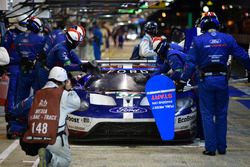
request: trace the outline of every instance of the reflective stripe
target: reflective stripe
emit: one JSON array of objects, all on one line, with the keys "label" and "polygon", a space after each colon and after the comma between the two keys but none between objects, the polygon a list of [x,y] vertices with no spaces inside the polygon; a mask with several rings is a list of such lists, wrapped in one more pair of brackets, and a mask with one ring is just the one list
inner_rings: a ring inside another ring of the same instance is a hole
[{"label": "reflective stripe", "polygon": [[69,60],[65,62],[64,65],[64,66],[71,65],[71,61]]},{"label": "reflective stripe", "polygon": [[181,69],[177,69],[174,71],[180,72],[184,71],[180,68]]},{"label": "reflective stripe", "polygon": [[207,72],[203,74],[205,75],[203,76],[221,76],[219,75],[224,76],[228,75],[227,74],[226,72]]}]

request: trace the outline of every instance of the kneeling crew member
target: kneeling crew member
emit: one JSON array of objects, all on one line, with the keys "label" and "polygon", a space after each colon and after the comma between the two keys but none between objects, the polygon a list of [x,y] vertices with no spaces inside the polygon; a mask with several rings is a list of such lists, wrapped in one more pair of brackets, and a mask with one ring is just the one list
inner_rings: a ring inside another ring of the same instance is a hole
[{"label": "kneeling crew member", "polygon": [[66,118],[68,114],[79,109],[80,107],[80,98],[75,91],[71,91],[72,87],[70,80],[68,80],[67,73],[63,68],[57,66],[52,68],[49,74],[48,81],[44,87],[36,93],[31,109],[29,113],[28,121],[28,129],[25,133],[23,137],[23,141],[27,143],[40,143],[48,144],[46,148],[40,148],[38,152],[40,158],[39,167],[53,166],[54,167],[69,167],[71,160],[71,155],[68,140],[68,136],[66,133],[67,129],[66,124]]}]

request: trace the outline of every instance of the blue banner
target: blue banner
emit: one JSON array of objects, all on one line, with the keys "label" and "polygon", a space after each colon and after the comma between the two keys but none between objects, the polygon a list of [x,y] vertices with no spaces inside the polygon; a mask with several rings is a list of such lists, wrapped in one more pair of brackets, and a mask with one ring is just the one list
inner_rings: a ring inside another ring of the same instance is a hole
[{"label": "blue banner", "polygon": [[162,140],[172,140],[174,137],[174,125],[175,117],[176,103],[176,99],[175,86],[172,80],[167,77],[163,75],[157,75],[149,79],[146,85],[146,94],[154,117]]}]

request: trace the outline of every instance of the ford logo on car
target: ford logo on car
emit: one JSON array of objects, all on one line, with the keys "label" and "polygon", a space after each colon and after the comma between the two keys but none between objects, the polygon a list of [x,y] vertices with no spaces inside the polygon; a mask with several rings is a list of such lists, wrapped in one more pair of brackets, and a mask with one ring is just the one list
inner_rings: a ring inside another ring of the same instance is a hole
[{"label": "ford logo on car", "polygon": [[143,113],[147,112],[147,109],[139,107],[117,107],[109,109],[109,112],[116,113]]}]

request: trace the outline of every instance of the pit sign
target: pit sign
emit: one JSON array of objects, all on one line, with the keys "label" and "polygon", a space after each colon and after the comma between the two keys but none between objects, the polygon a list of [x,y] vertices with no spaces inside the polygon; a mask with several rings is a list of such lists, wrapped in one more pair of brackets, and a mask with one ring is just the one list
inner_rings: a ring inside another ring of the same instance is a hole
[{"label": "pit sign", "polygon": [[174,137],[174,125],[175,117],[176,103],[176,99],[175,86],[172,80],[166,76],[162,75],[156,75],[149,79],[147,83],[146,84],[146,93],[150,106],[151,109],[156,122],[156,124],[162,140],[172,140]]}]

